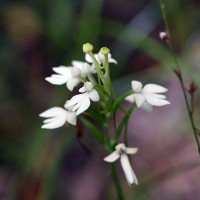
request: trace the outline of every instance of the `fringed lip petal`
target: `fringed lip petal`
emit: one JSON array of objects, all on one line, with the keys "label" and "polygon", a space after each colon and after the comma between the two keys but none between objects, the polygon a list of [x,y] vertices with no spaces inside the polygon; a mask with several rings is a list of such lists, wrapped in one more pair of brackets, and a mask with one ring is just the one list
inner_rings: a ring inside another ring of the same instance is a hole
[{"label": "fringed lip petal", "polygon": [[138,181],[133,171],[129,161],[128,158],[129,157],[125,154],[122,154],[120,158],[121,165],[125,175],[127,181],[129,185],[134,184],[132,183],[138,184]]},{"label": "fringed lip petal", "polygon": [[85,97],[81,103],[77,111],[76,110],[76,115],[78,115],[82,113],[89,108],[90,104],[90,102],[89,97]]}]

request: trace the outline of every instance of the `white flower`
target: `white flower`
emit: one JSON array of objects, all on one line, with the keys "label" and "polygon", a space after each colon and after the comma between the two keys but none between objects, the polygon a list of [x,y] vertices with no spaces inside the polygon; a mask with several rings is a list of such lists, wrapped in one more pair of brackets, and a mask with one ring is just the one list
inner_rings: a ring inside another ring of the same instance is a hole
[{"label": "white flower", "polygon": [[75,60],[73,60],[72,63],[72,65],[80,69],[81,70],[81,74],[84,78],[85,77],[89,74],[97,73],[96,72],[96,68],[95,70],[94,66],[92,66],[86,62],[79,61]]},{"label": "white flower", "polygon": [[60,127],[64,125],[66,121],[71,124],[74,125],[76,125],[76,115],[74,111],[72,111],[73,107],[70,107],[65,105],[65,109],[58,107],[54,107],[49,109],[45,111],[38,116],[46,118],[43,122],[42,128],[49,129],[54,129]]},{"label": "white flower", "polygon": [[130,95],[124,99],[132,103],[135,102],[136,102],[137,107],[141,107],[146,110],[152,110],[152,106],[163,106],[169,104],[170,104],[170,102],[166,100],[166,96],[162,94],[158,94],[161,93],[163,93],[167,91],[167,89],[159,85],[155,84],[148,84],[143,87],[142,83],[138,81],[132,81],[131,83],[134,94]]},{"label": "white flower", "polygon": [[76,111],[76,115],[78,115],[88,109],[90,105],[90,100],[94,101],[95,102],[99,101],[99,96],[98,92],[94,89],[93,88],[93,84],[90,82],[86,82],[83,87],[79,89],[79,92],[83,94],[80,94],[76,95],[70,99],[66,105],[69,106],[74,106],[74,109],[73,107],[72,111]]},{"label": "white flower", "polygon": [[111,154],[104,158],[104,161],[109,162],[113,162],[120,158],[121,165],[123,169],[126,179],[129,185],[134,183],[137,184],[138,184],[138,181],[136,176],[130,164],[127,154],[135,154],[138,150],[138,148],[129,148],[127,147],[122,143],[119,144],[115,146],[115,151],[111,153]]},{"label": "white flower", "polygon": [[53,74],[49,77],[45,78],[45,80],[51,83],[51,84],[58,85],[66,84],[67,88],[71,91],[79,84],[81,80],[80,79],[81,76],[84,77],[91,73],[95,73],[94,67],[85,62],[73,60],[75,61],[72,61],[72,66],[67,67],[65,66],[54,67],[52,70],[58,74]]},{"label": "white flower", "polygon": [[[100,65],[104,63],[105,57],[100,51],[98,54],[94,54],[94,55],[96,59]],[[108,62],[111,63],[117,64],[117,61],[114,59],[113,59],[111,54],[109,52],[108,57]],[[90,58],[89,54],[85,54],[85,60],[89,63],[93,63],[92,59]]]},{"label": "white flower", "polygon": [[81,70],[78,68],[74,66],[75,67],[71,67],[62,66],[58,67],[54,67],[52,70],[58,74],[54,74],[49,77],[48,77],[44,79],[52,84],[57,85],[61,85],[66,83],[68,89],[71,91],[73,90],[75,86],[77,86],[80,82]]}]

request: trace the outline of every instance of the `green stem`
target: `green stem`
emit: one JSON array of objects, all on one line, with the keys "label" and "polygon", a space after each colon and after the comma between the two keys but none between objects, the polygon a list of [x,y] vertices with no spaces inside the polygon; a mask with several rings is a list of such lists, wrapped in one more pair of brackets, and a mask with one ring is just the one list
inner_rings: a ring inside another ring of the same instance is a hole
[{"label": "green stem", "polygon": [[118,199],[120,200],[124,200],[125,199],[124,196],[121,185],[119,180],[118,175],[116,171],[116,168],[114,164],[112,164],[112,169],[111,167],[112,175],[115,185],[117,194],[118,194]]},{"label": "green stem", "polygon": [[90,81],[90,83],[91,81],[93,85],[96,85],[97,84],[95,79],[94,78],[91,74],[88,74],[88,78]]},{"label": "green stem", "polygon": [[87,53],[89,54],[96,68],[97,72],[99,85],[101,85],[101,81],[104,82],[103,71],[102,73],[101,67],[95,57],[93,53],[91,52]]},{"label": "green stem", "polygon": [[111,91],[111,82],[109,72],[110,74],[109,65],[108,58],[108,54],[104,55],[105,57],[104,66],[105,72],[105,76],[104,87],[107,93],[110,95]]},{"label": "green stem", "polygon": [[[122,189],[116,169],[114,163],[112,163],[111,166],[111,171],[112,175],[116,190],[118,197],[119,200],[124,200],[124,197]],[[108,147],[109,152],[112,152],[113,151],[111,143],[110,133],[109,124],[109,117],[108,119],[105,115],[105,119],[106,123],[104,124],[105,136],[105,141],[107,145],[106,147]]]},{"label": "green stem", "polygon": [[159,0],[161,10],[163,19],[165,26],[166,29],[168,34],[169,40],[169,42],[170,52],[173,58],[177,68],[178,72],[176,74],[179,80],[184,97],[188,114],[193,131],[197,146],[199,154],[200,154],[200,144],[197,131],[194,120],[189,103],[186,93],[185,89],[182,75],[179,64],[178,60],[175,53],[173,42],[171,36],[170,30],[169,27],[166,13],[165,8],[165,4],[164,6],[163,0]]}]

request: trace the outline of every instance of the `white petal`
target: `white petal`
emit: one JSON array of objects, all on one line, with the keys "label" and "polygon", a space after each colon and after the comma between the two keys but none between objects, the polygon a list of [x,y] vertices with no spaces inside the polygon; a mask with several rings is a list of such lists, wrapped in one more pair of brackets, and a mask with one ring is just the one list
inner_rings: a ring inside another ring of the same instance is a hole
[{"label": "white petal", "polygon": [[67,82],[67,78],[61,75],[53,75],[50,77],[45,78],[46,81],[52,84],[57,85],[61,85],[66,83]]},{"label": "white petal", "polygon": [[53,70],[55,72],[62,75],[70,76],[72,67],[60,66],[58,67],[54,67]]},{"label": "white petal", "polygon": [[153,106],[146,102],[144,102],[142,106],[142,109],[147,112],[152,112],[153,110]]},{"label": "white petal", "polygon": [[145,98],[143,94],[134,94],[135,96],[135,100],[138,108],[140,108],[145,101]]},{"label": "white petal", "polygon": [[126,150],[126,154],[133,154],[137,153],[138,149],[139,148],[133,148],[127,147]]},{"label": "white petal", "polygon": [[87,76],[85,75],[91,72],[91,67],[88,63],[80,61],[74,60],[72,61],[72,65],[80,69],[81,71],[82,76]]},{"label": "white petal", "polygon": [[79,89],[80,94],[81,93],[84,93],[85,91],[85,87],[83,85],[83,87]]},{"label": "white petal", "polygon": [[135,81],[131,81],[131,85],[134,92],[141,92],[142,88],[142,86],[143,86],[141,82],[137,81],[133,80]]},{"label": "white petal", "polygon": [[[93,63],[93,61],[89,55],[90,54],[85,54],[85,60],[89,63]],[[98,56],[98,54],[94,54],[94,56],[99,63],[100,63]]]},{"label": "white petal", "polygon": [[42,122],[45,123],[49,123],[53,121],[55,121],[56,117],[54,117],[46,119]]},{"label": "white petal", "polygon": [[72,61],[72,65],[79,68],[80,69],[81,69],[85,62],[74,60]]},{"label": "white petal", "polygon": [[96,74],[97,72],[96,68],[94,64],[93,65],[92,63],[91,68],[90,70],[92,74]]},{"label": "white petal", "polygon": [[47,123],[43,125],[42,124],[42,128],[49,129],[53,129],[58,128],[64,125],[66,121],[66,115],[64,115],[62,116],[57,118],[53,121],[49,123]]},{"label": "white petal", "polygon": [[136,177],[133,171],[127,156],[126,154],[122,154],[120,158],[121,163],[126,179],[129,185],[134,183],[137,184],[138,184],[137,178]]},{"label": "white petal", "polygon": [[169,104],[170,104],[170,102],[166,100],[162,99],[156,98],[150,95],[145,95],[146,100],[150,105],[157,106],[163,106]]},{"label": "white petal", "polygon": [[166,99],[166,96],[161,94],[149,93],[144,93],[146,94],[156,98],[165,99]]},{"label": "white petal", "polygon": [[93,89],[92,91],[88,93],[90,99],[95,102],[99,101],[99,95],[97,91]]},{"label": "white petal", "polygon": [[75,87],[80,83],[80,82],[79,78],[72,78],[68,80],[67,83],[67,87],[71,92],[74,88]]},{"label": "white petal", "polygon": [[55,107],[51,108],[45,111],[38,115],[41,117],[53,117],[62,115],[67,111],[65,109],[58,107]]},{"label": "white petal", "polygon": [[134,94],[132,94],[128,96],[124,99],[132,103],[135,101],[135,97]]},{"label": "white petal", "polygon": [[112,58],[110,58],[109,60],[109,64],[110,63],[118,64],[116,60]]},{"label": "white petal", "polygon": [[142,91],[144,92],[142,93],[163,93],[167,91],[168,91],[168,89],[159,85],[155,84],[148,84],[144,86]]},{"label": "white petal", "polygon": [[67,111],[66,121],[71,124],[74,125],[76,125],[77,117],[76,118],[76,113],[74,112]]},{"label": "white petal", "polygon": [[76,104],[80,101],[82,101],[83,97],[84,99],[85,94],[79,94],[74,96],[67,102],[66,106],[68,107],[72,106]]},{"label": "white petal", "polygon": [[104,161],[109,162],[113,162],[117,160],[120,156],[117,152],[118,151],[115,151],[111,153],[111,154],[104,158]]},{"label": "white petal", "polygon": [[90,105],[90,101],[88,96],[85,96],[85,97],[81,103],[81,104],[76,113],[76,115],[78,115],[88,109]]},{"label": "white petal", "polygon": [[93,62],[90,56],[88,55],[90,54],[85,54],[85,59],[88,63],[92,63]]}]

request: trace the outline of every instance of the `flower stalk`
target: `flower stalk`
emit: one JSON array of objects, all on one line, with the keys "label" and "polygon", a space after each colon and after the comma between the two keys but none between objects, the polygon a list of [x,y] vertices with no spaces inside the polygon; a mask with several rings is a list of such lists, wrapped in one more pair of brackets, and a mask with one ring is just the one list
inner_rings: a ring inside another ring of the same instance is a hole
[{"label": "flower stalk", "polygon": [[[134,172],[131,166],[130,158],[129,157],[137,152],[137,148],[128,147],[127,132],[128,134],[128,121],[136,107],[141,108],[145,110],[152,111],[154,106],[162,106],[170,104],[170,102],[166,100],[166,96],[163,93],[167,92],[167,89],[157,84],[148,84],[144,86],[141,82],[134,80],[130,83],[133,89],[116,98],[110,76],[110,63],[118,64],[116,60],[111,57],[110,50],[106,47],[102,47],[98,54],[93,54],[93,46],[89,43],[83,44],[83,51],[85,54],[85,62],[73,60],[72,62],[72,66],[64,66],[54,67],[53,70],[55,73],[45,79],[48,82],[55,85],[61,85],[65,84],[68,90],[73,91],[75,87],[80,87],[79,88],[78,93],[65,102],[64,107],[53,107],[40,114],[40,117],[46,118],[43,122],[42,128],[51,129],[59,128],[67,123],[78,127],[80,122],[86,127],[101,146],[110,154],[103,159],[111,164],[111,172],[119,200],[125,200],[120,181],[120,179],[115,166],[113,162],[119,159],[123,171],[129,187],[133,184],[138,184],[138,181]],[[132,104],[129,109],[125,110],[121,104],[124,99]],[[121,110],[123,115],[121,120],[117,123],[117,111]],[[111,133],[110,123],[113,118],[114,136]],[[92,103],[96,105],[94,107],[90,107]],[[84,149],[88,148],[81,143]]]},{"label": "flower stalk", "polygon": [[170,52],[175,63],[176,67],[176,69],[172,71],[174,71],[180,83],[184,98],[189,118],[191,124],[195,139],[199,155],[200,155],[200,143],[198,135],[198,129],[197,129],[194,121],[193,110],[193,97],[195,96],[191,96],[191,100],[192,104],[190,107],[189,101],[187,97],[186,91],[185,88],[182,74],[180,66],[177,58],[175,53],[173,41],[171,35],[171,34],[168,23],[167,16],[165,8],[165,4],[164,4],[163,0],[159,0],[161,11],[164,23],[168,36],[168,40],[167,44],[169,45]]}]

